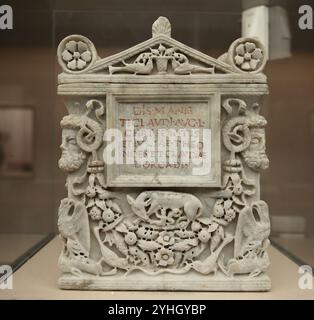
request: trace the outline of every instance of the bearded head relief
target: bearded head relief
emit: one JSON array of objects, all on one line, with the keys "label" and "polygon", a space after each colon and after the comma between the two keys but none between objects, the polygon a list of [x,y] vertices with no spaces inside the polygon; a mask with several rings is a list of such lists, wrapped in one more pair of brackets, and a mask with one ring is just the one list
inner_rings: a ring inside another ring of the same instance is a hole
[{"label": "bearded head relief", "polygon": [[265,128],[267,121],[263,116],[252,113],[248,118],[248,125],[250,129],[250,142],[248,146],[242,153],[243,158],[246,164],[252,169],[256,171],[267,169],[269,165],[269,160],[266,154],[266,149]]},{"label": "bearded head relief", "polygon": [[[86,111],[84,115],[71,114],[66,116],[61,120],[62,134],[62,143],[60,147],[63,152],[59,161],[59,167],[63,170],[70,173],[79,170],[86,160],[88,154],[91,154],[94,161],[97,160],[97,155],[96,151],[101,147],[104,130],[99,118],[104,114],[104,107],[100,100],[89,100],[86,104]],[[92,119],[89,115],[94,112],[95,114],[96,120]]]},{"label": "bearded head relief", "polygon": [[265,129],[263,128],[254,127],[250,129],[251,135],[251,141],[247,149],[245,149],[242,153],[243,158],[245,162],[250,168],[254,170],[267,169],[269,165],[269,160],[266,154],[265,137]]},{"label": "bearded head relief", "polygon": [[251,109],[252,110],[247,111],[245,101],[238,99],[228,99],[227,107],[231,107],[229,104],[235,100],[239,106],[239,116],[231,119],[227,122],[223,129],[223,139],[225,147],[231,152],[232,158],[237,153],[241,154],[246,165],[250,168],[256,171],[263,169],[267,169],[269,165],[269,160],[266,154],[266,150],[265,127],[267,123],[266,119],[262,116],[257,114],[253,108],[259,106],[255,103]]},{"label": "bearded head relief", "polygon": [[62,153],[58,163],[61,170],[71,173],[78,170],[82,166],[86,159],[86,154],[79,146],[77,140],[77,136],[81,126],[81,118],[76,115],[68,115],[63,118],[61,122],[62,132],[62,143],[60,146]]}]

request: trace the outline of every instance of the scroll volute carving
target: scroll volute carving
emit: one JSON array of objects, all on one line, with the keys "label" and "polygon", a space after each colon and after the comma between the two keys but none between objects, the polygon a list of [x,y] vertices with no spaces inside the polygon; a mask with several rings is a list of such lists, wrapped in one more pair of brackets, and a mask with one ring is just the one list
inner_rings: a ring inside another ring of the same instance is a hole
[{"label": "scroll volute carving", "polygon": [[255,102],[249,109],[243,100],[239,99],[228,99],[224,101],[223,106],[228,113],[230,113],[232,109],[231,104],[235,105],[237,110],[238,115],[227,121],[222,130],[222,134],[224,145],[227,150],[231,152],[231,158],[235,158],[235,156],[238,152],[242,156],[246,165],[253,170],[258,171],[261,169],[267,169],[269,165],[269,161],[266,154],[265,137],[265,127],[267,123],[266,119],[262,116],[258,114],[258,109],[259,105]]}]

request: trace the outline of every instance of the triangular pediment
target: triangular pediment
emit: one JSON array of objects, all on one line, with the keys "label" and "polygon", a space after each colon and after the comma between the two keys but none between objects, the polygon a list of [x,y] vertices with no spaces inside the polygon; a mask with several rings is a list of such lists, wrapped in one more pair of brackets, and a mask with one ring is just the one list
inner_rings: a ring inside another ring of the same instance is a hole
[{"label": "triangular pediment", "polygon": [[172,76],[179,75],[177,76],[195,75],[199,76],[218,75],[228,75],[245,74],[248,76],[260,73],[265,65],[265,56],[264,49],[260,42],[254,38],[240,38],[233,42],[229,48],[228,52],[218,58],[211,57],[176,40],[171,37],[171,26],[169,20],[163,17],[159,17],[153,24],[152,33],[152,38],[116,54],[105,58],[99,58],[96,49],[91,41],[83,36],[73,35],[66,38],[61,42],[58,48],[58,55],[59,63],[65,74],[78,75],[104,75],[114,77],[121,75]]},{"label": "triangular pediment", "polygon": [[93,72],[107,71],[111,74],[131,73],[138,74],[188,74],[201,73],[205,74],[224,73],[235,73],[229,65],[181,43],[174,39],[165,35],[159,35],[150,39],[128,49],[116,54],[100,60],[88,71]]}]

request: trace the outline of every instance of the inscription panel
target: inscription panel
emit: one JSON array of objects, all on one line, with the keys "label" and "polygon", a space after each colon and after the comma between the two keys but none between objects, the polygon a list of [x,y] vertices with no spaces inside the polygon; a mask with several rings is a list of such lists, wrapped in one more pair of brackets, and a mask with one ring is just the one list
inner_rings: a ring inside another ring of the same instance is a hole
[{"label": "inscription panel", "polygon": [[219,98],[217,94],[201,95],[193,95],[180,94],[176,95],[143,95],[139,96],[125,95],[117,95],[109,96],[107,101],[108,111],[108,128],[117,129],[122,133],[123,145],[123,163],[108,165],[107,170],[108,184],[112,186],[172,186],[220,186],[220,117]]}]

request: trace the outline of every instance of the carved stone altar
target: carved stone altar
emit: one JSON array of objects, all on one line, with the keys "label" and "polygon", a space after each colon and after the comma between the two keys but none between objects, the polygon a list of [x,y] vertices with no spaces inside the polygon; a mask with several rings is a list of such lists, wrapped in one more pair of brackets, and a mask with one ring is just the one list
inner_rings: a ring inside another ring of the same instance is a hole
[{"label": "carved stone altar", "polygon": [[[152,38],[108,58],[99,58],[92,42],[81,35],[72,35],[62,40],[58,48],[58,60],[62,70],[58,78],[58,93],[63,97],[69,114],[62,119],[62,154],[58,165],[68,174],[66,184],[68,195],[60,204],[58,218],[59,231],[64,244],[59,260],[62,275],[58,283],[62,289],[111,290],[189,290],[262,291],[271,289],[270,278],[264,273],[269,265],[267,250],[269,245],[270,223],[267,204],[260,199],[259,171],[267,168],[269,163],[265,150],[265,132],[266,120],[259,113],[263,98],[268,92],[266,78],[262,73],[265,63],[265,52],[260,42],[253,38],[240,38],[232,43],[227,53],[215,59],[172,39],[169,20],[161,16],[152,26]],[[184,136],[175,141],[171,140],[178,132],[187,133],[188,150],[182,143],[178,159],[184,160],[183,149],[188,151],[186,161],[170,161],[172,153]],[[198,136],[196,152],[203,161],[207,152],[211,156],[200,171],[201,162],[192,162],[192,142],[201,129],[204,133],[203,140]],[[169,151],[159,153],[158,159],[154,147],[162,145],[162,140]],[[122,134],[112,144],[109,138],[118,130]],[[209,132],[208,145],[205,139],[205,132]]]}]

